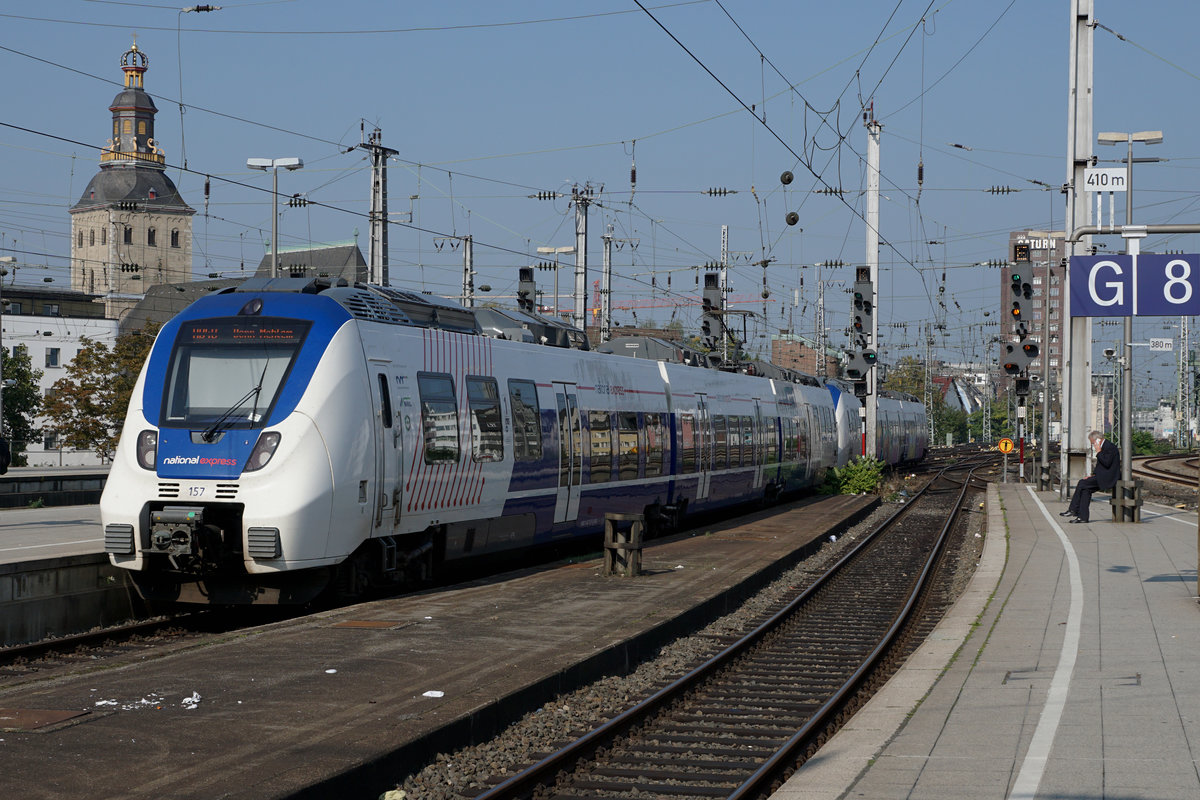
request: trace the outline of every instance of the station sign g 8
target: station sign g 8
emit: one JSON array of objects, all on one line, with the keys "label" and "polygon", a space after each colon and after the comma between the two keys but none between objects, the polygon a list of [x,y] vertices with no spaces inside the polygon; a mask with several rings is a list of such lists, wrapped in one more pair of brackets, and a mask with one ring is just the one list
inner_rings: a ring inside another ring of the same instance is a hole
[{"label": "station sign g 8", "polygon": [[1139,255],[1074,256],[1070,260],[1070,317],[1158,316],[1200,315],[1200,255],[1192,254],[1173,255],[1141,254]]}]

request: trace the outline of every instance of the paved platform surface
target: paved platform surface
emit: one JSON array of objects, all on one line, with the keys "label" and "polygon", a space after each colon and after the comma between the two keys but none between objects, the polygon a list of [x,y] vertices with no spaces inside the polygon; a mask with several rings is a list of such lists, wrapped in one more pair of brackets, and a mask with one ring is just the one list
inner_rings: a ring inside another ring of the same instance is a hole
[{"label": "paved platform surface", "polygon": [[924,800],[1025,799],[1194,800],[1200,797],[1200,607],[1196,604],[1197,531],[1196,514],[1146,504],[1141,524],[1112,524],[1106,499],[1096,498],[1089,524],[1065,524],[1058,495],[1008,483],[990,491],[988,535],[980,567],[966,595],[899,675],[773,797],[777,800],[828,800],[850,798]]},{"label": "paved platform surface", "polygon": [[103,553],[103,532],[100,522],[99,506],[95,505],[50,507],[36,509],[20,508],[7,508],[0,510],[0,565],[67,556]]},{"label": "paved platform surface", "polygon": [[342,797],[350,776],[379,788],[358,796],[375,798],[423,760],[413,743],[431,731],[444,731],[438,746],[453,746],[454,736],[487,736],[492,714],[481,711],[501,699],[514,717],[583,679],[627,668],[639,654],[675,634],[666,628],[690,609],[692,627],[737,605],[740,596],[816,548],[831,529],[870,510],[872,499],[843,497],[782,507],[727,523],[708,525],[677,539],[649,543],[643,555],[646,575],[634,579],[599,576],[596,561],[363,605],[223,636],[199,646],[40,682],[0,687],[0,798],[120,797],[125,798],[277,798],[323,781],[310,797]]}]

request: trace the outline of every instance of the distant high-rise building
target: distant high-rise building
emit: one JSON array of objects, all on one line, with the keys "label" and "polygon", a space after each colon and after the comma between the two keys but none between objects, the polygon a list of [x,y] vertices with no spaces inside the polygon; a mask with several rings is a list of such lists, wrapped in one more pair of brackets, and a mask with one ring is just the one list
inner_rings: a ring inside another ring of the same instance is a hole
[{"label": "distant high-rise building", "polygon": [[196,211],[186,204],[165,171],[165,155],[154,135],[156,104],[143,87],[149,59],[134,44],[121,58],[125,88],[112,100],[112,135],[101,152],[99,172],[92,178],[78,202],[71,209],[71,288],[105,297],[106,315],[115,318],[132,306],[150,285],[192,281],[192,216]]}]

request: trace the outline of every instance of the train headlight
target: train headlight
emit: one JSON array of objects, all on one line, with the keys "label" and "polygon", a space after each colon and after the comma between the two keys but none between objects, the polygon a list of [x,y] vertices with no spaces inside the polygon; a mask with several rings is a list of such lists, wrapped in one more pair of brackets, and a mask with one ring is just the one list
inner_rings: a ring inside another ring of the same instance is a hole
[{"label": "train headlight", "polygon": [[156,467],[157,445],[157,432],[153,430],[148,430],[140,432],[137,439],[137,458],[141,467],[147,470],[154,471]]},{"label": "train headlight", "polygon": [[244,472],[251,472],[256,471],[266,466],[274,455],[280,441],[281,435],[277,432],[265,432],[260,436],[249,457]]}]

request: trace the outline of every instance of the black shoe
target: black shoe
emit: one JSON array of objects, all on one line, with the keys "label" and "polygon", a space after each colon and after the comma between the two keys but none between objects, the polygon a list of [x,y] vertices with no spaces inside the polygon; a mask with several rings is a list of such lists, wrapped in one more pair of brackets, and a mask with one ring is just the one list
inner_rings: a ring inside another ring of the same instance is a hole
[{"label": "black shoe", "polygon": [[1058,515],[1062,517],[1075,516],[1075,513],[1068,510],[1069,511],[1060,512]]},{"label": "black shoe", "polygon": [[1079,523],[1088,524],[1090,521],[1077,517],[1068,521],[1068,523]]}]

